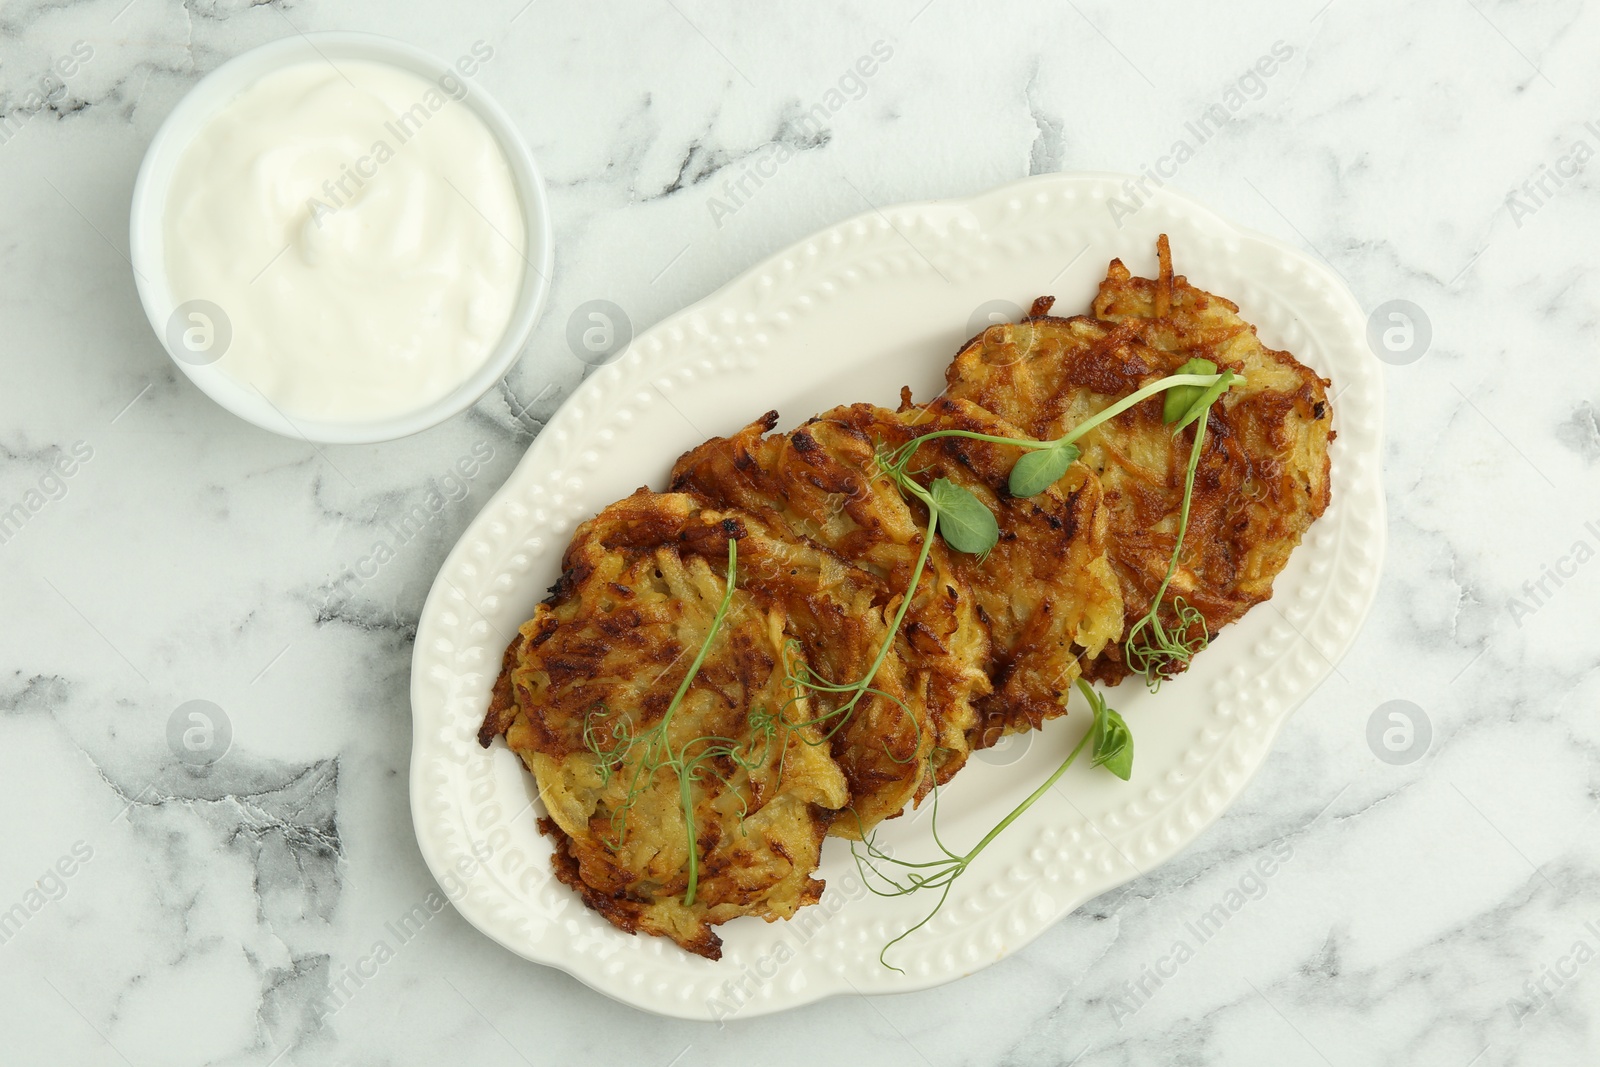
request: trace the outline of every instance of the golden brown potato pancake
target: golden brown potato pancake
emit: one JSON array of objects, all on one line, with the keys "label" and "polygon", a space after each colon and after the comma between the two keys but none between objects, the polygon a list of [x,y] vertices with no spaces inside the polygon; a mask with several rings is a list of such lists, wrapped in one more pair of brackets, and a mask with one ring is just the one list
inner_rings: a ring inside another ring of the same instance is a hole
[{"label": "golden brown potato pancake", "polygon": [[[896,488],[877,468],[876,454],[882,435],[852,419],[850,408],[839,408],[784,434],[769,434],[778,417],[772,412],[730,437],[713,439],[683,455],[673,468],[670,486],[719,506],[752,512],[787,540],[810,545],[857,566],[882,592],[865,619],[884,636],[913,573],[922,547],[925,518],[914,513]],[[901,682],[881,672],[871,682],[874,691],[890,686],[915,721],[928,723],[928,752],[922,767],[904,766],[900,774],[879,782],[851,774],[852,813],[835,821],[832,833],[855,838],[882,819],[897,816],[908,800],[920,800],[934,785],[948,780],[965,761],[979,716],[973,702],[991,688],[983,667],[988,659],[987,634],[977,619],[976,604],[956,574],[955,553],[936,538],[885,669],[904,672]],[[835,736],[835,758],[847,765],[882,747],[877,737],[886,708],[863,716],[859,705]],[[834,683],[852,683],[866,675],[870,660],[859,669],[822,671]],[[839,639],[832,627],[823,627],[815,636],[822,648]],[[815,696],[823,714],[835,711],[835,698],[821,692]]]},{"label": "golden brown potato pancake", "polygon": [[[721,944],[712,927],[742,914],[781,919],[819,898],[823,884],[812,876],[828,823],[848,798],[845,777],[812,719],[808,697],[792,683],[800,647],[786,634],[784,610],[742,584],[746,559],[759,566],[768,547],[737,518],[704,513],[689,497],[638,492],[581,526],[565,556],[562,578],[513,643],[480,738],[485,744],[500,732],[534,775],[549,818],[540,827],[556,838],[555,872],[593,908],[621,929],[666,935],[691,952],[718,959]],[[727,612],[685,697],[662,727],[672,699],[703,645],[724,596],[728,538],[753,545],[741,565]],[[698,883],[692,903],[686,903],[691,847],[680,791],[686,775],[692,800]]]},{"label": "golden brown potato pancake", "polygon": [[[1329,502],[1329,443],[1333,437],[1326,382],[1290,354],[1265,347],[1234,305],[1173,275],[1166,237],[1158,243],[1160,271],[1157,279],[1135,279],[1119,260],[1113,261],[1095,302],[1093,317],[1058,318],[1048,314],[1053,298],[1041,298],[1022,322],[992,326],[965,346],[947,370],[948,396],[973,401],[1040,439],[1054,439],[1123,396],[1178,369],[1190,358],[1205,358],[1248,379],[1212,406],[1181,561],[1161,608],[1168,629],[1180,626],[1169,606],[1176,595],[1200,612],[1210,635],[1271,595],[1272,582],[1306,529]],[[1194,426],[1175,437],[1161,419],[1163,400],[1157,395],[1081,438],[1082,460],[1100,477],[1110,511],[1110,559],[1121,583],[1128,625],[1145,615],[1170,563]],[[1088,677],[1114,685],[1129,673],[1122,646],[1112,642],[1086,669]],[[1168,660],[1164,674],[1182,668]]]}]

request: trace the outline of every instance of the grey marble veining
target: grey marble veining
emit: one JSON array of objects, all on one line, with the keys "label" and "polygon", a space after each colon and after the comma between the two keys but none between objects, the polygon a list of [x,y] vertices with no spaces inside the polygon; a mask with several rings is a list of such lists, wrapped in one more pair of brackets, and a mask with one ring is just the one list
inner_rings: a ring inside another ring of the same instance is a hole
[{"label": "grey marble veining", "polygon": [[[1600,587],[1600,285],[1590,267],[1600,232],[1600,12],[1578,2],[1331,0],[1222,6],[907,2],[761,9],[724,2],[648,0],[612,5],[8,0],[0,19],[0,511],[25,506],[0,548],[0,1060],[7,1064],[821,1063],[1566,1065],[1600,1061],[1600,677],[1593,604]],[[409,661],[418,610],[445,552],[589,367],[566,344],[567,317],[586,300],[614,301],[640,330],[809,231],[884,203],[971,194],[1030,173],[1068,169],[1151,171],[1230,218],[1314,251],[1346,279],[1364,308],[1411,300],[1432,326],[1422,358],[1386,367],[1390,545],[1383,593],[1355,649],[1289,723],[1267,765],[1225,818],[1173,862],[1086,906],[1016,956],[949,987],[879,1000],[847,998],[725,1028],[653,1019],[502,951],[448,910],[396,927],[438,888],[416,853],[407,801]],[[468,413],[416,438],[380,446],[313,448],[257,431],[219,410],[173,369],[143,319],[127,258],[127,212],[137,163],[159,122],[197,78],[248,47],[303,30],[379,31],[451,56],[482,39],[496,51],[480,75],[530,140],[551,188],[558,256],[549,310],[513,373]],[[1432,734],[1420,759],[1385,763],[1367,728],[1376,709],[1398,699]],[[225,731],[209,764],[170,738],[206,722]],[[398,543],[374,576],[339,582],[380,536]],[[358,989],[344,976],[383,939],[394,953]],[[881,41],[892,55],[858,85],[840,79]],[[402,541],[392,529],[433,491],[443,502]],[[488,453],[475,477],[448,481],[457,458]]]}]

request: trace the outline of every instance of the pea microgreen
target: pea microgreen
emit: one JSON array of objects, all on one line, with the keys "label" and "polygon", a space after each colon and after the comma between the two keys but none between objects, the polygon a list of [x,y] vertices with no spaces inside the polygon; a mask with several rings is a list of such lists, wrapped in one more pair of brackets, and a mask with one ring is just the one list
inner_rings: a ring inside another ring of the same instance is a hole
[{"label": "pea microgreen", "polygon": [[[1204,392],[1204,387],[1191,385],[1172,387],[1163,398],[1163,422],[1170,425],[1179,421],[1190,409]],[[1213,375],[1217,374],[1217,367],[1212,361],[1201,358],[1192,358],[1181,366],[1177,373],[1182,374],[1198,374]]]},{"label": "pea microgreen", "polygon": [[958,853],[945,844],[938,830],[938,788],[934,789],[929,830],[941,857],[926,861],[902,860],[877,843],[876,831],[851,849],[864,884],[877,896],[904,897],[923,891],[938,891],[938,898],[924,917],[884,945],[878,959],[887,968],[900,971],[886,957],[895,946],[931,922],[944,905],[954,883],[994,840],[1055,786],[1086,746],[1091,747],[1094,766],[1102,766],[1126,782],[1132,773],[1133,749],[1132,737],[1122,719],[1089,684],[1080,678],[1076,683],[1092,707],[1092,723],[1057,769],[965,853]]},{"label": "pea microgreen", "polygon": [[1152,692],[1158,691],[1164,679],[1187,664],[1209,645],[1209,632],[1202,613],[1179,596],[1172,599],[1170,608],[1176,624],[1169,629],[1160,614],[1164,597],[1178,570],[1190,515],[1194,484],[1207,430],[1210,408],[1231,385],[1244,380],[1225,370],[1215,382],[1189,403],[1188,407],[1169,418],[1164,411],[1164,422],[1175,424],[1172,432],[1177,435],[1192,424],[1196,427],[1185,471],[1184,487],[1173,550],[1162,582],[1152,599],[1148,612],[1129,627],[1124,643],[1124,660],[1128,667],[1143,678]]}]

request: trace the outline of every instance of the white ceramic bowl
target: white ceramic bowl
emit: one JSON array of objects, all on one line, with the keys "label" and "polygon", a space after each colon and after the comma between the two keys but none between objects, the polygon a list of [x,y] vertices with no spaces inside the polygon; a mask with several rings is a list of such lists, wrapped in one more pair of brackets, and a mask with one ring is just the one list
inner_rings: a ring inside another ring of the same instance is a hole
[{"label": "white ceramic bowl", "polygon": [[503,335],[485,363],[454,391],[421,409],[400,416],[368,421],[328,421],[286,417],[261,395],[212,364],[198,365],[179,357],[168,338],[168,324],[177,306],[167,275],[163,219],[173,174],[182,156],[200,129],[244,88],[272,71],[307,60],[367,60],[386,63],[434,81],[447,74],[461,77],[451,65],[415,47],[377,35],[343,32],[306,34],[285,38],[235,57],[204,78],[182,100],[158,130],[144,158],[135,185],[131,209],[130,246],[137,287],[149,322],[176,365],[204,392],[229,411],[261,427],[286,436],[328,443],[362,443],[395,439],[427,429],[465,410],[506,374],[519,355],[547,299],[553,259],[552,231],[545,187],[530,150],[508,115],[473,79],[462,79],[471,89],[461,102],[472,109],[494,134],[511,169],[527,227],[525,268],[521,291]]}]

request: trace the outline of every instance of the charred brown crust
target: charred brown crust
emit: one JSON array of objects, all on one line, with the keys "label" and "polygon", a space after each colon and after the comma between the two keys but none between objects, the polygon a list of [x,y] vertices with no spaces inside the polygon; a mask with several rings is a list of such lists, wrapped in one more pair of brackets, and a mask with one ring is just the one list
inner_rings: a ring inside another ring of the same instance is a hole
[{"label": "charred brown crust", "polygon": [[517,705],[512,686],[512,673],[518,662],[518,657],[525,639],[520,632],[508,645],[503,654],[500,672],[492,688],[489,707],[478,733],[479,744],[487,749],[496,737],[502,736],[509,727],[517,712]]},{"label": "charred brown crust", "polygon": [[[552,869],[557,879],[575,891],[586,905],[622,931],[636,935],[644,928],[645,913],[651,902],[634,898],[625,889],[601,890],[583,879],[579,862],[572,852],[572,839],[551,819],[542,816],[536,821],[540,832],[553,839]],[[720,960],[722,953],[722,940],[709,926],[696,937],[678,940],[678,944],[687,951],[711,960]]]}]

